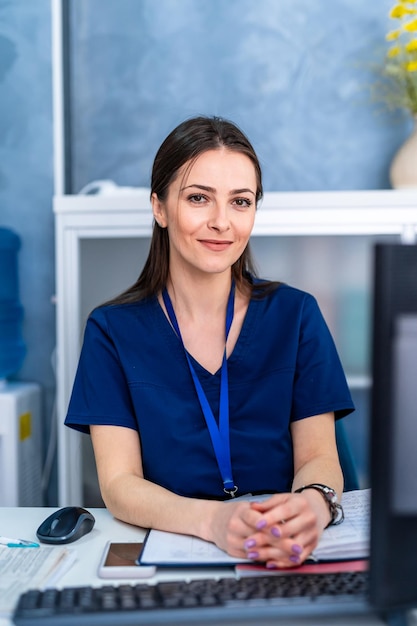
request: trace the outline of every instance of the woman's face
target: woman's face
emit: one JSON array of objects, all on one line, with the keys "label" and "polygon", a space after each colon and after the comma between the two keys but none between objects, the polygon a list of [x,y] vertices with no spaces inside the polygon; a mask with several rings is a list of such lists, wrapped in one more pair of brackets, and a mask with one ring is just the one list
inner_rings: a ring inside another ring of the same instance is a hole
[{"label": "woman's face", "polygon": [[256,209],[256,193],[257,185],[255,169],[250,159],[246,155],[223,148],[204,152],[190,165],[189,161],[180,169],[176,178],[170,185],[166,199],[161,202],[154,193],[152,199],[154,217],[161,226],[167,228],[170,242],[170,271],[177,269],[193,274],[230,272],[230,268],[242,254],[247,244],[253,227]]}]

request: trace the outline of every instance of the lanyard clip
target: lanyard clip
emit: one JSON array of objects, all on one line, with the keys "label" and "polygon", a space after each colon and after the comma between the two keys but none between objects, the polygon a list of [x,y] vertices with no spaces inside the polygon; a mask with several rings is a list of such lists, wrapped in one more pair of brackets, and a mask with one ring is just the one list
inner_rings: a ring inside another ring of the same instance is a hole
[{"label": "lanyard clip", "polygon": [[228,495],[231,497],[229,498],[234,498],[237,491],[238,491],[238,487],[235,485],[230,489],[224,488],[224,492]]}]

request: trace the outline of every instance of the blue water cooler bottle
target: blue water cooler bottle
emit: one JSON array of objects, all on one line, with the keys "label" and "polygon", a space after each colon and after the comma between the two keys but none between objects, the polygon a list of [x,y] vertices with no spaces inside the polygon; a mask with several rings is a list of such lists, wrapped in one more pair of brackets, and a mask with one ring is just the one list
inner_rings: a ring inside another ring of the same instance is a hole
[{"label": "blue water cooler bottle", "polygon": [[18,253],[21,244],[19,236],[8,228],[0,227],[0,381],[4,381],[18,371],[22,365],[26,352],[26,348],[22,336],[23,308],[19,300],[18,263]]}]

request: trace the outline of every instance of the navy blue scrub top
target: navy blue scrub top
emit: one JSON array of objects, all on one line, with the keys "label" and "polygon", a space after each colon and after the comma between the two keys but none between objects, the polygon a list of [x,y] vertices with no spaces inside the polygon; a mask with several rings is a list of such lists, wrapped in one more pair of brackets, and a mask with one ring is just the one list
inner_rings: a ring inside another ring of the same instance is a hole
[{"label": "navy blue scrub top", "polygon": [[[112,305],[98,308],[89,317],[65,425],[87,433],[91,424],[124,426],[138,431],[141,443],[144,477],[174,492],[186,496],[224,498],[222,482],[209,434],[196,393],[182,345],[155,297],[132,304]],[[286,285],[281,285],[264,299],[251,299],[237,343],[228,359],[231,460],[234,479],[239,488],[238,494],[251,493],[284,492],[290,490],[293,478],[293,461],[290,422],[333,411],[337,419],[353,411],[354,407],[335,345],[315,299],[311,295]],[[220,370],[213,375],[193,359],[193,363],[214,414],[218,417]]]}]

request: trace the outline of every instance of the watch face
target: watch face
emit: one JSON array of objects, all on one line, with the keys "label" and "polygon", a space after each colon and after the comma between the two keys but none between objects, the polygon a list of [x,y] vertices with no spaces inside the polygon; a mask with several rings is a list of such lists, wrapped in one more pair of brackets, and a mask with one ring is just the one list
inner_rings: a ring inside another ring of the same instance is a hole
[{"label": "watch face", "polygon": [[335,502],[337,502],[337,496],[336,492],[332,489],[328,489],[327,493],[327,497],[328,497],[330,501]]},{"label": "watch face", "polygon": [[331,502],[333,502],[337,501],[337,495],[334,489],[325,485],[319,484],[315,484],[311,486],[322,492],[325,497]]}]

